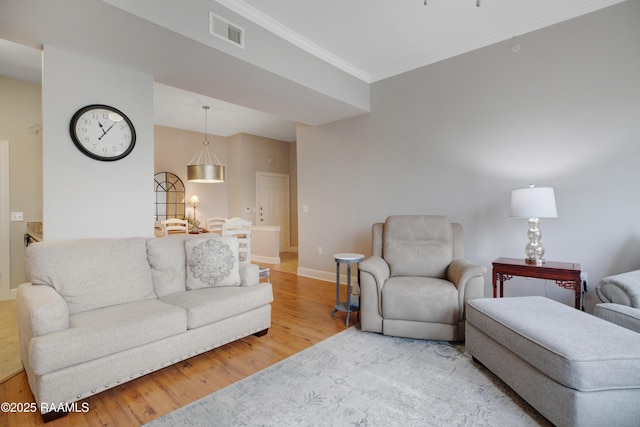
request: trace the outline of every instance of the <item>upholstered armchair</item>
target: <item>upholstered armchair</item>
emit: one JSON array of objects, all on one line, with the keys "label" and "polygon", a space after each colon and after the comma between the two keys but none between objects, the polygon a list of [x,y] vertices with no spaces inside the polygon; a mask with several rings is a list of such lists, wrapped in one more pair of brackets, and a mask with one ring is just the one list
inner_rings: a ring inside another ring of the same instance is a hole
[{"label": "upholstered armchair", "polygon": [[465,308],[466,300],[484,297],[484,275],[486,268],[464,259],[462,225],[451,222],[445,216],[389,216],[384,223],[373,224],[372,256],[359,264],[361,294],[360,299],[361,327],[363,331],[377,332],[382,334],[412,338],[454,341],[464,340]]},{"label": "upholstered armchair", "polygon": [[596,316],[617,324],[633,331],[640,332],[640,269],[603,278],[595,288],[596,294],[603,303],[596,305],[594,313]]}]

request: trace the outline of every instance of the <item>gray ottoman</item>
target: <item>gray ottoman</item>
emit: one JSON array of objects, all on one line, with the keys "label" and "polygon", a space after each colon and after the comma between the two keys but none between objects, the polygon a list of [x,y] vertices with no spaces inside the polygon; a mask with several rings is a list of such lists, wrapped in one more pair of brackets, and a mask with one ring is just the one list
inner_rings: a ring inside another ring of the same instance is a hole
[{"label": "gray ottoman", "polygon": [[640,426],[640,334],[549,299],[542,297],[516,297],[518,298],[480,299],[468,301],[466,312],[466,348],[472,356],[495,374],[550,421],[558,426]]}]

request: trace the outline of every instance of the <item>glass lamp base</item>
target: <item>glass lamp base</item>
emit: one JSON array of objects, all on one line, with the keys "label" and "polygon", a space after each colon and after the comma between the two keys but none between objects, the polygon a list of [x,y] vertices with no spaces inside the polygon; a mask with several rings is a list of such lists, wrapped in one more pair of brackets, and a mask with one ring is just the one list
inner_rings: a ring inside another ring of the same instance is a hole
[{"label": "glass lamp base", "polygon": [[540,241],[542,235],[539,226],[539,218],[529,218],[529,229],[527,234],[529,239],[529,241],[525,247],[526,260],[528,264],[541,265],[544,263],[543,257],[545,250]]}]

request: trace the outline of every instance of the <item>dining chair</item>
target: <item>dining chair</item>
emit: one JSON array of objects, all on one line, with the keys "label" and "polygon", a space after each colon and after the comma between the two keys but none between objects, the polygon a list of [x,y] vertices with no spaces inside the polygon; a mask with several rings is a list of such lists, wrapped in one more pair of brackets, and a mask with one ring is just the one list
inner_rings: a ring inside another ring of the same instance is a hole
[{"label": "dining chair", "polygon": [[233,218],[226,221],[222,224],[221,236],[233,236],[237,238],[239,242],[239,261],[250,264],[251,251],[250,247],[251,233],[251,228],[252,222],[244,220],[240,218]]},{"label": "dining chair", "polygon": [[206,226],[209,233],[214,233],[221,234],[222,230],[222,226],[227,220],[226,218],[220,217],[209,217],[207,218],[206,219]]},{"label": "dining chair", "polygon": [[183,220],[175,218],[171,218],[173,219],[169,219],[161,221],[163,230],[164,232],[164,236],[168,236],[170,234],[174,234],[183,233],[188,234],[189,230],[189,225],[187,220]]}]

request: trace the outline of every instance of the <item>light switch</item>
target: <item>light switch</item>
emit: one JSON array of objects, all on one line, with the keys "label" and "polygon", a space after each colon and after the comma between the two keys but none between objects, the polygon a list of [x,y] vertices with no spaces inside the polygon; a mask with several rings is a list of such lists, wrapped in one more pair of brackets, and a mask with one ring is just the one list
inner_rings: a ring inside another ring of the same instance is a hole
[{"label": "light switch", "polygon": [[24,221],[24,216],[23,212],[11,212],[10,217],[11,215],[11,221]]},{"label": "light switch", "polygon": [[309,205],[303,205],[302,208],[302,212],[305,213],[309,213]]}]

